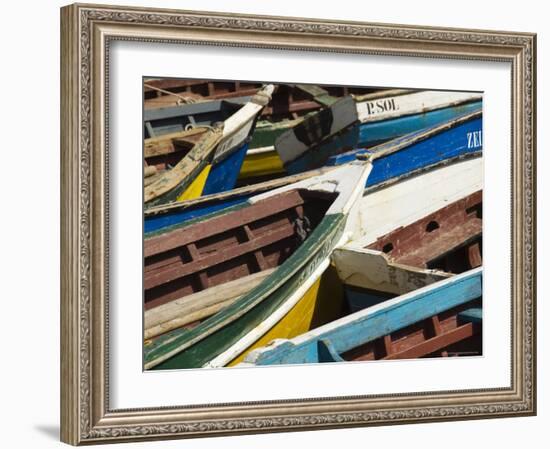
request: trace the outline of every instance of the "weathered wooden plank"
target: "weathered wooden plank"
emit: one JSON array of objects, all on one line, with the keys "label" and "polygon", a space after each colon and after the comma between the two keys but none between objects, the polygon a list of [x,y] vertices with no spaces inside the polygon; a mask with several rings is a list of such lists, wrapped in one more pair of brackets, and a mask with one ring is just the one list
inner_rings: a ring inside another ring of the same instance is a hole
[{"label": "weathered wooden plank", "polygon": [[163,252],[212,236],[216,234],[243,226],[267,217],[273,216],[275,212],[283,212],[286,210],[292,209],[304,203],[304,198],[295,190],[291,190],[274,196],[252,206],[244,209],[237,214],[226,214],[210,219],[207,226],[200,222],[194,225],[187,227],[184,232],[173,231],[146,239],[144,246],[144,257],[148,257]]},{"label": "weathered wooden plank", "polygon": [[274,269],[268,269],[251,275],[184,297],[145,311],[144,316],[144,337],[147,339],[199,320],[215,313],[230,304],[255,287],[274,271]]},{"label": "weathered wooden plank", "polygon": [[150,177],[157,174],[157,168],[154,166],[146,166],[145,168],[144,166],[144,170],[143,174],[144,178]]},{"label": "weathered wooden plank", "polygon": [[393,352],[384,357],[385,360],[413,358],[419,358],[428,355],[472,336],[475,334],[474,327],[471,323],[469,323],[446,332],[444,332],[421,343],[399,352]]},{"label": "weathered wooden plank", "polygon": [[144,139],[144,156],[146,159],[151,157],[160,156],[172,153],[178,150],[176,141],[183,139],[187,139],[191,137],[198,137],[208,130],[208,127],[198,127],[188,130],[167,134],[161,136]]},{"label": "weathered wooden plank", "polygon": [[419,267],[427,267],[432,262],[439,258],[455,253],[465,260],[461,265],[471,268],[481,265],[481,255],[477,254],[474,260],[477,264],[469,267],[469,252],[458,255],[458,249],[475,241],[481,237],[482,229],[481,208],[482,192],[478,191],[423,217],[419,220],[394,230],[387,234],[378,238],[369,248],[385,252],[394,262]]},{"label": "weathered wooden plank", "polygon": [[144,275],[144,288],[147,290],[185,276],[202,271],[208,268],[249,253],[254,253],[257,249],[277,242],[293,236],[295,231],[292,227],[286,227],[262,235],[242,244],[222,249],[210,255],[186,264],[173,264],[166,266],[159,267],[153,271],[147,270]]},{"label": "weathered wooden plank", "polygon": [[452,276],[440,271],[423,269],[391,262],[386,254],[372,250],[347,246],[343,248],[336,248],[332,255],[332,260],[343,283],[361,288],[400,295],[434,283]]},{"label": "weathered wooden plank", "polygon": [[423,266],[439,257],[443,256],[464,245],[476,238],[480,237],[482,233],[482,225],[481,220],[465,223],[453,229],[443,233],[434,233],[430,239],[416,249],[409,252],[396,260],[403,264],[417,266]]}]

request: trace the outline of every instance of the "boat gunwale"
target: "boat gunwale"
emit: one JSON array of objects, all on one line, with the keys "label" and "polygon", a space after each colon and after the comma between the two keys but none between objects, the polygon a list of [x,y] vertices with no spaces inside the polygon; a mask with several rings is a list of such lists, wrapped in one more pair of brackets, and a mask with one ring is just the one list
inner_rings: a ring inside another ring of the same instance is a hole
[{"label": "boat gunwale", "polygon": [[[482,117],[482,110],[480,106],[479,110],[461,115],[455,118],[443,123],[422,129],[413,133],[409,133],[391,140],[369,148],[353,150],[348,153],[358,152],[355,158],[360,159],[368,157],[373,160],[399,152],[411,146],[419,143],[450,130],[456,128],[461,125],[478,119]],[[366,153],[359,153],[363,150]]]},{"label": "boat gunwale", "polygon": [[[161,191],[149,200],[144,200],[144,208],[155,206],[162,202],[174,200],[188,187],[209,162],[210,157],[215,150],[222,137],[222,128],[209,128],[200,139],[182,158],[172,169],[165,171],[159,179],[144,188],[144,197],[148,191],[154,190],[154,186],[162,187]],[[190,164],[190,171],[186,174],[180,172],[186,164]],[[171,177],[175,178],[173,182],[167,185],[162,186]],[[208,142],[211,138],[214,142]],[[203,143],[204,147],[199,144]]]},{"label": "boat gunwale", "polygon": [[[442,160],[389,179],[383,182],[364,188],[362,195],[364,197],[369,194],[422,175],[433,170],[439,170],[451,165],[473,159],[482,158],[482,150],[477,150]],[[144,216],[156,216],[170,213],[173,210],[181,210],[202,203],[207,198],[206,203],[210,202],[214,202],[225,199],[225,196],[232,197],[238,190],[243,189],[242,192],[252,190],[260,185],[252,185],[219,194],[213,194],[209,199],[208,196],[182,202],[177,202],[156,206],[150,209],[145,209]],[[247,199],[241,203],[224,208],[149,232],[144,235],[146,239],[190,225],[211,218],[238,210],[250,204]],[[320,171],[319,175],[324,174],[343,166],[326,166],[318,169],[311,170],[310,172]],[[299,174],[293,175],[279,179],[285,179],[295,177],[299,177],[309,172]],[[291,182],[274,187],[274,190],[292,183]],[[304,177],[296,180],[308,179],[311,177]],[[263,192],[270,191],[269,186]],[[216,197],[216,195],[225,195],[221,197]],[[266,184],[272,182],[267,180]],[[315,173],[312,177],[317,176]],[[234,195],[237,197],[242,195]]]},{"label": "boat gunwale", "polygon": [[392,178],[378,184],[375,184],[364,189],[363,196],[365,196],[369,194],[392,186],[423,175],[424,174],[432,171],[444,169],[445,167],[460,163],[468,160],[481,159],[482,157],[482,150],[478,150],[462,154],[433,163],[428,165]]},{"label": "boat gunwale", "polygon": [[[371,119],[365,120],[359,120],[359,125],[366,125],[374,123],[378,123],[387,120],[393,120],[426,113],[447,109],[456,108],[471,103],[482,102],[483,97],[482,93],[467,92],[472,94],[472,97],[461,99],[451,100],[444,104],[425,107],[420,110],[413,110],[396,115],[386,116],[376,116]],[[449,91],[438,91],[428,90],[421,90],[416,92],[412,92],[401,95],[395,95],[389,97],[400,97],[406,95],[414,95],[426,92],[444,92],[449,93]],[[466,92],[462,92],[450,91],[452,93],[466,93]],[[359,101],[355,103],[361,103],[364,101]]]},{"label": "boat gunwale", "polygon": [[[479,102],[479,109],[472,112],[467,112],[444,122],[415,131],[400,136],[369,148],[359,148],[330,156],[332,157],[339,156],[339,155],[363,151],[368,152],[373,151],[374,149],[386,146],[392,142],[399,147],[391,152],[399,151],[401,149],[419,142],[433,136],[429,135],[421,138],[423,132],[433,132],[435,135],[446,130],[443,126],[447,125],[450,127],[459,126],[454,124],[455,120],[463,119],[467,121],[477,114],[481,117],[483,112],[481,100],[473,99],[457,104],[444,106],[419,112],[404,113],[401,115],[378,120],[372,120],[365,122],[357,121],[342,129],[337,132],[327,136],[304,151],[291,160],[285,162],[275,146],[275,148],[286,170],[290,165],[295,163],[301,159],[308,157],[308,154],[315,151],[327,144],[332,138],[349,132],[353,130],[360,132],[363,128],[367,128],[371,125],[381,123],[385,121],[399,120],[415,116],[420,116],[426,113],[432,113],[445,110],[455,109],[467,104],[472,106]],[[406,138],[407,136],[414,140],[406,145],[401,144],[401,140]],[[356,157],[361,156],[358,153]],[[441,130],[437,129],[442,126]]]},{"label": "boat gunwale", "polygon": [[[304,273],[301,269],[315,260],[319,253],[328,242],[335,239],[335,235],[344,229],[345,221],[345,215],[339,212],[338,214],[326,215],[319,224],[308,237],[304,243],[298,247],[291,256],[272,273],[251,291],[226,308],[204,321],[200,325],[170,341],[170,346],[176,345],[178,347],[155,359],[154,354],[162,350],[165,344],[151,351],[145,358],[145,369],[150,369],[192,346],[224,327],[229,323],[235,321],[278,291],[281,287],[291,283],[291,279]],[[146,359],[152,359],[148,363]]]},{"label": "boat gunwale", "polygon": [[[315,342],[332,337],[331,334],[353,323],[360,323],[375,319],[380,316],[417,302],[437,293],[441,287],[450,288],[462,283],[476,282],[479,277],[480,297],[482,293],[482,285],[483,267],[479,267],[460,274],[444,279],[372,306],[338,319],[291,339],[274,340],[271,344],[250,352],[241,365],[246,366],[253,366],[270,365],[273,361],[278,359],[277,352],[282,353],[286,350],[298,351]],[[451,307],[476,299],[472,298],[462,299]],[[380,335],[362,342],[364,344],[386,334],[379,331]],[[344,352],[354,348],[349,348],[339,352]],[[423,319],[422,318],[409,324],[413,324]],[[285,362],[281,364],[288,364],[293,362]]]},{"label": "boat gunwale", "polygon": [[207,203],[218,201],[228,198],[241,196],[251,192],[274,189],[299,181],[321,175],[338,168],[338,166],[331,166],[311,170],[299,174],[286,176],[256,184],[240,187],[229,191],[211,194],[188,200],[159,205],[147,209],[143,212],[145,217],[159,215],[177,210],[183,210],[195,206],[196,204]]}]

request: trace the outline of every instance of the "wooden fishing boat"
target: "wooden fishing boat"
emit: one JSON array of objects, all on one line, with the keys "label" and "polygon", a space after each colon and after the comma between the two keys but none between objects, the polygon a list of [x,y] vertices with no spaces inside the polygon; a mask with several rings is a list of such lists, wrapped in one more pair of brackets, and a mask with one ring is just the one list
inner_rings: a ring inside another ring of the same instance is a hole
[{"label": "wooden fishing boat", "polygon": [[245,202],[253,196],[329,172],[336,167],[325,167],[295,175],[289,176],[238,188],[216,194],[204,195],[199,198],[152,207],[144,210],[144,233],[146,237],[159,233],[166,232],[172,228],[183,225],[187,221],[222,211],[228,212],[233,207]]},{"label": "wooden fishing boat", "polygon": [[[438,210],[404,227],[400,227],[378,239],[366,248],[362,248],[354,242],[333,251],[332,260],[341,283],[343,300],[342,315],[355,314],[364,309],[385,303],[396,297],[449,278],[456,274],[481,266],[481,192],[478,191]],[[426,356],[434,353],[434,344],[440,345],[439,349],[452,345],[471,348],[467,354],[480,353],[479,338],[456,329],[459,314],[474,307],[481,310],[481,301],[476,299],[474,303],[461,306],[457,309],[447,310],[424,321],[410,324],[364,344],[346,354],[345,360],[366,360],[375,358],[398,358]],[[378,348],[386,348],[386,352],[381,352]],[[442,338],[426,341],[436,336]],[[268,347],[271,341],[264,341]],[[391,341],[400,341],[394,345]]]},{"label": "wooden fishing boat", "polygon": [[[273,91],[273,85],[268,85],[259,92],[245,105],[218,126],[207,128],[191,136],[192,130],[185,132],[185,136],[170,135],[170,139],[156,139],[145,143],[146,152],[145,157],[146,163],[153,154],[155,159],[179,153],[181,159],[174,167],[160,174],[151,182],[145,184],[144,200],[146,207],[178,200],[188,199],[199,196],[203,193],[208,194],[231,189],[234,187],[243,160],[247,150],[247,140],[253,130],[257,115],[268,102]],[[175,150],[184,148],[183,153]]]},{"label": "wooden fishing boat", "polygon": [[[286,315],[301,312],[311,290],[327,267],[331,251],[349,240],[348,218],[355,222],[358,200],[371,167],[369,162],[355,162],[319,176],[255,196],[235,210],[198,221],[145,240],[145,308],[146,334],[150,336],[160,331],[165,333],[145,343],[145,369],[187,368],[206,366],[224,366],[244,353],[267,332],[277,336],[277,327]],[[236,297],[230,298],[232,302],[220,305],[219,298],[228,298],[218,290],[227,282],[235,282]],[[194,322],[182,325],[182,320],[199,309],[202,302],[213,316],[202,316]],[[289,334],[286,321],[283,335]],[[177,311],[184,306],[184,315]]]},{"label": "wooden fishing boat", "polygon": [[[256,94],[263,84],[259,82],[231,81],[195,80],[189,79],[161,78],[163,79],[145,79],[144,84],[144,103],[145,109],[152,109],[183,105],[222,99],[232,99]],[[320,106],[330,104],[334,98],[352,94],[363,95],[373,91],[373,88],[367,88],[348,86],[324,86],[301,84],[281,84],[279,93],[275,96],[272,110],[265,111],[264,115],[276,115],[284,111],[288,114],[297,114],[314,110],[318,110]]]},{"label": "wooden fishing boat", "polygon": [[362,148],[330,157],[326,162],[326,166],[340,165],[361,157],[367,157],[373,160],[373,170],[367,182],[367,187],[373,186],[415,170],[446,160],[482,151],[482,113],[480,109],[438,125],[394,139],[369,149]]},{"label": "wooden fishing boat", "polygon": [[[374,166],[367,180],[366,189],[413,176],[418,172],[423,173],[468,157],[477,157],[481,150],[481,134],[476,133],[481,130],[481,117],[475,113],[460,120],[435,127],[424,132],[412,134],[401,139],[397,139],[370,150],[362,150],[352,154],[341,155],[339,160],[331,162],[330,166],[345,163],[358,157],[369,157]],[[300,174],[298,174],[237,189],[233,192],[199,198],[191,202],[185,202],[155,208],[145,214],[145,233],[155,232],[167,227],[183,223],[187,220],[230,207],[242,202],[254,194],[300,179]],[[301,174],[308,176],[319,172],[309,171]],[[467,143],[469,134],[471,143]],[[476,135],[475,144],[472,135]],[[319,170],[327,170],[327,166]]]},{"label": "wooden fishing boat", "polygon": [[[231,89],[231,83],[205,82],[178,80],[163,80],[164,90],[167,86],[180,87],[178,95],[162,95],[173,99],[174,104],[166,103],[166,108],[144,111],[144,135],[150,140],[173,136],[181,138],[178,134],[183,132],[189,127],[212,126],[215,122],[225,120],[255,93],[257,89],[251,89],[249,84],[241,84],[233,91],[248,96],[221,94]],[[303,121],[303,115],[320,109],[325,105],[338,99],[330,95],[328,91],[316,86],[298,85],[294,86],[279,85],[269,105],[262,110],[262,118],[257,123],[239,174],[240,179],[259,182],[263,177],[284,174],[282,163],[273,146],[276,138],[282,133]],[[200,98],[195,94],[191,103],[183,101],[181,90],[187,92],[187,88],[194,92],[214,92],[212,96]],[[239,88],[245,86],[244,90]]]},{"label": "wooden fishing boat", "polygon": [[[254,182],[282,174],[286,172],[282,161],[274,147],[275,142],[279,136],[301,124],[305,117],[292,118],[274,122],[266,120],[258,123],[239,177],[241,181]],[[320,106],[330,107],[339,98],[350,95],[359,95],[359,98],[364,98],[367,89],[332,86],[316,86],[298,85],[303,89],[308,89]],[[411,90],[399,89],[371,89],[366,95],[372,100],[393,95],[398,95],[412,92]],[[310,110],[309,115],[315,112]]]},{"label": "wooden fishing boat", "polygon": [[[299,322],[302,334],[361,308],[384,301],[395,296],[449,277],[451,273],[426,268],[422,266],[407,266],[393,262],[390,255],[377,251],[361,248],[356,249],[353,238],[362,237],[361,232],[356,236],[355,231],[362,226],[361,220],[355,223],[353,217],[348,217],[351,242],[342,249],[334,249],[332,257],[333,264],[328,267],[319,280],[307,294],[307,310],[311,313],[285,316],[278,325],[278,329],[291,323]],[[472,160],[461,160],[449,161],[436,168],[430,168],[428,172],[417,172],[405,178],[398,178],[381,189],[380,197],[394,198],[397,203],[392,205],[379,201],[372,202],[373,208],[359,210],[360,214],[375,217],[384,215],[395,220],[395,226],[391,230],[410,225],[415,225],[414,212],[400,203],[403,192],[411,194],[410,189],[416,187],[426,188],[412,193],[416,198],[415,206],[423,213],[429,213],[446,207],[450,202],[467,200],[475,204],[475,192],[480,188],[482,176],[481,159],[477,156]],[[443,243],[442,236],[447,236],[447,246],[439,245],[440,254],[454,261],[455,266],[470,266],[463,247],[474,242],[465,240],[462,247],[453,237],[453,228],[442,222],[440,232],[429,235]],[[355,266],[356,272],[343,272],[342,261],[335,258],[346,249],[349,255],[351,250],[361,254],[362,259]],[[278,335],[267,333],[250,347],[249,351],[266,345],[276,338],[293,338],[293,335],[280,336],[280,331]],[[356,268],[371,265],[374,270],[365,273],[377,275],[371,281],[371,286],[354,282],[365,278],[363,270]],[[244,360],[242,355],[230,362],[228,366],[234,366]],[[376,231],[379,227],[377,220],[373,217],[370,221]],[[374,207],[396,209],[390,214]],[[370,252],[375,254],[367,261],[364,254]],[[463,180],[462,188],[457,188],[456,180]],[[452,220],[457,220],[456,214],[451,214]],[[405,195],[402,201],[411,201]],[[386,279],[385,284],[380,280],[380,276]],[[314,319],[302,319],[313,315]],[[371,188],[366,191],[374,194]],[[450,179],[447,183],[441,179]],[[423,178],[428,180],[419,183]],[[360,203],[365,203],[364,197]]]},{"label": "wooden fishing boat", "polygon": [[397,95],[383,96],[376,94],[376,98],[364,96],[354,99],[353,103],[348,101],[345,108],[337,112],[346,116],[333,124],[330,113],[309,117],[308,122],[300,124],[280,136],[274,145],[287,172],[294,173],[324,165],[331,156],[362,147],[368,148],[406,134],[451,121],[462,115],[481,110],[481,96],[477,94],[450,92],[422,91],[412,93],[403,92]]},{"label": "wooden fishing boat", "polygon": [[401,294],[450,276],[481,266],[482,262],[482,213],[481,190],[446,206],[410,224],[398,228],[382,236],[365,248],[353,243],[343,248],[335,250],[333,260],[340,278],[344,284],[345,297],[351,312],[382,302],[397,294]]},{"label": "wooden fishing boat", "polygon": [[461,274],[444,279],[356,312],[289,340],[275,340],[268,346],[251,351],[240,366],[251,366],[282,364],[292,364],[428,357],[440,355],[476,355],[480,353],[481,317],[480,303],[482,294],[482,268],[477,268]]},{"label": "wooden fishing boat", "polygon": [[[146,110],[144,114],[145,136],[150,138],[183,131],[190,126],[210,126],[219,121],[223,121],[257,92],[260,87],[258,83],[229,82],[218,82],[195,80],[162,79],[146,81],[144,88]],[[252,179],[256,181],[266,177],[284,173],[282,163],[273,146],[276,139],[280,134],[302,122],[304,115],[317,111],[335,102],[339,97],[352,94],[362,95],[373,91],[372,88],[308,85],[300,84],[284,84],[278,86],[269,105],[263,109],[240,173],[240,178],[246,180]],[[162,105],[162,109],[151,110],[152,106]]]},{"label": "wooden fishing boat", "polygon": [[151,109],[161,108],[203,102],[211,100],[227,99],[246,96],[252,96],[258,92],[262,87],[262,83],[234,81],[216,81],[185,79],[165,78],[160,79],[146,79],[144,82],[144,109]]},{"label": "wooden fishing boat", "polygon": [[[245,91],[239,90],[234,92],[243,92],[243,95],[216,95],[204,97],[195,96],[192,102],[184,102],[183,97],[171,95],[176,103],[167,107],[152,109],[145,109],[144,116],[145,138],[156,137],[171,133],[185,130],[189,126],[209,126],[224,120],[260,90],[260,85],[252,90],[249,85]],[[281,133],[276,126],[272,130],[268,127],[279,122],[286,123],[291,123],[310,112],[317,111],[326,105],[338,99],[325,90],[317,86],[295,85],[287,85],[283,84],[276,87],[271,102],[261,111],[260,132],[251,144],[253,148],[264,145],[269,141],[272,146],[275,136]],[[220,90],[224,91],[233,83],[202,82],[202,86],[212,85],[215,93],[216,86],[221,85]]]},{"label": "wooden fishing boat", "polygon": [[[150,80],[145,83],[146,109],[144,117],[145,128],[144,135],[148,138],[176,132],[181,132],[189,126],[209,126],[218,121],[223,121],[241,104],[247,101],[259,88],[258,83],[228,82],[216,82],[196,80],[183,80],[168,79],[164,80]],[[241,180],[258,181],[276,175],[285,173],[282,163],[274,147],[275,140],[279,135],[301,123],[305,115],[312,113],[332,104],[341,97],[353,94],[362,97],[367,93],[374,99],[384,91],[386,95],[410,92],[410,90],[378,90],[376,94],[371,93],[376,89],[369,88],[338,86],[324,86],[297,84],[293,85],[278,85],[270,104],[262,110],[261,118],[258,122],[239,176]],[[149,110],[148,101],[163,105],[163,109]]]}]

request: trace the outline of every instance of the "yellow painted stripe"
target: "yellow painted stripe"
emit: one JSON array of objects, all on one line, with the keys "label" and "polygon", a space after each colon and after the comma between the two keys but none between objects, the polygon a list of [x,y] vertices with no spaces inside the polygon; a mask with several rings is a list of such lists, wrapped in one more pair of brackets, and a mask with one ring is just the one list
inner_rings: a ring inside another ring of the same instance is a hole
[{"label": "yellow painted stripe", "polygon": [[181,194],[177,197],[177,201],[181,201],[193,199],[200,197],[202,193],[207,179],[211,168],[211,164],[208,164],[201,172],[193,181],[187,189]]},{"label": "yellow painted stripe", "polygon": [[271,329],[233,361],[230,362],[228,366],[233,366],[243,361],[245,354],[252,350],[264,346],[274,339],[281,338],[292,338],[309,330],[312,319],[320,283],[320,278],[309,289],[292,309]]},{"label": "yellow painted stripe", "polygon": [[282,162],[278,154],[275,150],[273,150],[265,153],[255,154],[247,154],[243,162],[239,175],[239,179],[263,176],[273,174],[277,174],[285,172]]},{"label": "yellow painted stripe", "polygon": [[322,277],[314,283],[291,310],[263,336],[248,348],[240,355],[229,363],[228,366],[233,366],[243,361],[245,357],[251,350],[265,346],[273,340],[279,338],[291,339],[321,325],[339,318],[342,312],[343,288],[334,267],[330,266],[324,273]]}]

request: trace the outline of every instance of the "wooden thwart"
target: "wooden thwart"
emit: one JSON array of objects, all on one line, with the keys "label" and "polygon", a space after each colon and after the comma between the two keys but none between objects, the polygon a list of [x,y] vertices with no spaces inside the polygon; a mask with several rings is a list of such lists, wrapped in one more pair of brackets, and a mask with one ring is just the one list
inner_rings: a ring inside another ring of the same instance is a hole
[{"label": "wooden thwart", "polygon": [[[343,359],[351,361],[382,360],[389,360],[425,357],[437,353],[441,356],[449,356],[445,348],[468,339],[481,333],[481,323],[464,322],[459,318],[464,311],[471,310],[472,305],[478,304],[478,301],[474,301],[433,316],[398,331],[392,333],[342,354]],[[472,343],[468,356],[476,352],[480,353],[480,348],[476,348]]]},{"label": "wooden thwart", "polygon": [[[368,248],[384,252],[393,262],[423,268],[437,267],[449,271],[458,272],[481,265],[480,241],[482,234],[482,220],[481,216],[482,206],[482,192],[478,191],[414,222],[384,235],[368,246]],[[448,258],[444,263],[437,262],[444,258]],[[465,247],[465,251],[459,251]]]},{"label": "wooden thwart", "polygon": [[318,223],[329,206],[333,196],[329,195],[322,198],[305,191],[290,190],[257,202],[247,207],[194,224],[146,239],[144,248],[145,262],[144,284],[146,301],[145,306],[146,310],[175,299],[248,275],[273,268],[281,264],[302,242],[298,234],[299,227],[296,223],[307,214],[312,227]]},{"label": "wooden thwart", "polygon": [[229,305],[263,281],[275,269],[267,269],[260,272],[211,288],[202,291],[170,302],[146,311],[144,316],[145,338],[150,338],[208,317]]}]

